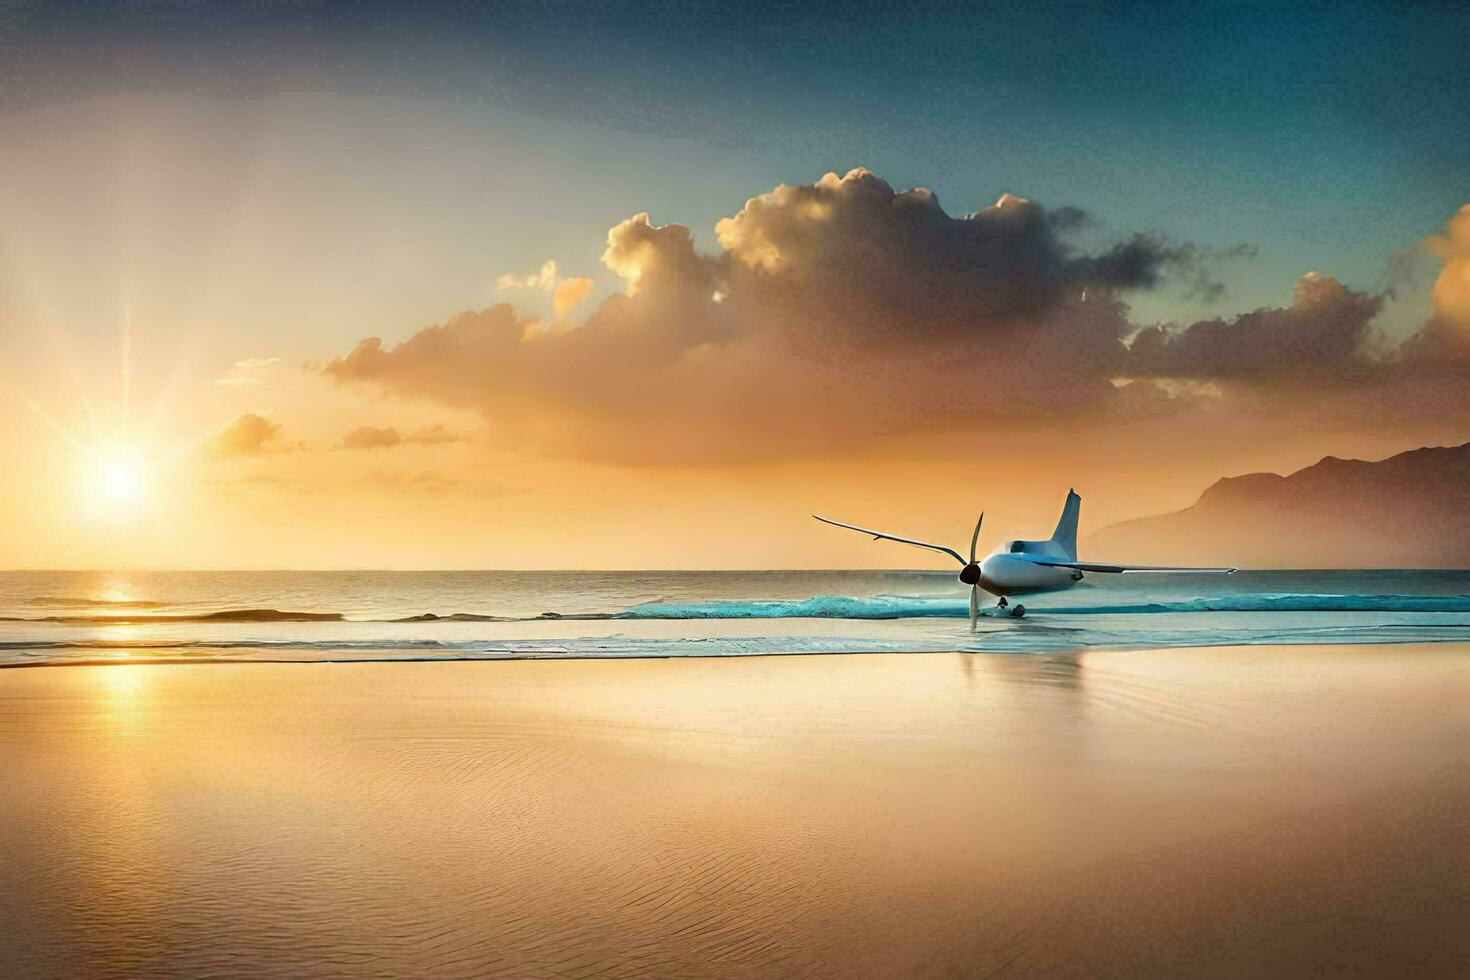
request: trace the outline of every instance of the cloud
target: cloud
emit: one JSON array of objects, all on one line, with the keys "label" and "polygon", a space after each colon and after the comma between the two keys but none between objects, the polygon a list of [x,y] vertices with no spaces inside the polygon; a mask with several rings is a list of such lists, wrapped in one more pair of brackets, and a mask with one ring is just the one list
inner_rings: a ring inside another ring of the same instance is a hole
[{"label": "cloud", "polygon": [[1470,340],[1470,204],[1466,204],[1449,220],[1445,234],[1430,237],[1426,242],[1427,249],[1445,262],[1433,288],[1433,300],[1436,316],[1444,323],[1462,332],[1462,336]]},{"label": "cloud", "polygon": [[374,449],[391,448],[403,445],[435,445],[465,441],[465,437],[440,424],[421,427],[402,437],[396,429],[389,427],[362,426],[349,432],[343,438],[342,449]]},{"label": "cloud", "polygon": [[1297,383],[1332,381],[1361,376],[1375,366],[1368,354],[1369,326],[1383,306],[1384,295],[1354,292],[1334,278],[1310,272],[1297,281],[1291,306],[1261,309],[1232,319],[1214,319],[1197,322],[1179,331],[1156,326],[1143,329],[1130,344],[1129,371],[1140,376],[1262,383],[1288,380]]},{"label": "cloud", "polygon": [[441,444],[466,441],[464,436],[451,430],[442,424],[434,424],[419,428],[405,437],[404,442],[408,443],[428,445]]},{"label": "cloud", "polygon": [[278,357],[248,358],[234,362],[229,372],[212,381],[213,385],[224,387],[246,387],[260,385],[262,380],[254,375],[280,362]]},{"label": "cloud", "polygon": [[1213,249],[1185,246],[1177,262],[1181,270],[1181,276],[1186,282],[1185,296],[1203,302],[1216,302],[1225,296],[1226,286],[1214,277],[1215,269],[1221,264],[1232,261],[1254,259],[1259,251],[1254,244],[1240,243],[1226,248]]},{"label": "cloud", "polygon": [[[1325,413],[1369,384],[1381,392],[1419,365],[1439,362],[1420,338],[1391,351],[1371,327],[1385,296],[1354,291],[1330,276],[1310,274],[1299,280],[1290,305],[1179,326],[1132,323],[1125,295],[1170,281],[1206,291],[1210,264],[1253,254],[1250,245],[1213,249],[1141,232],[1085,250],[1069,234],[1091,222],[1081,208],[1054,209],[1007,193],[979,212],[951,217],[928,190],[898,191],[861,169],[759,194],[716,226],[717,252],[701,253],[689,228],[636,214],[609,229],[602,260],[623,284],[578,323],[548,328],[507,304],[461,313],[391,346],[372,336],[323,367],[334,380],[480,412],[497,439],[560,454],[638,462],[703,461],[841,453],[943,433],[1023,435],[1155,417],[1204,402],[1264,405],[1311,390]],[[1449,267],[1461,253],[1454,226],[1440,247]],[[534,281],[557,282],[550,262]]]},{"label": "cloud", "polygon": [[1464,400],[1461,396],[1470,385],[1470,204],[1466,204],[1449,220],[1444,233],[1431,236],[1423,242],[1425,251],[1443,263],[1435,280],[1432,293],[1433,315],[1420,331],[1405,342],[1400,353],[1406,372],[1425,392],[1426,399],[1438,390],[1444,404],[1455,405]]},{"label": "cloud", "polygon": [[550,290],[554,287],[557,277],[557,263],[553,260],[546,260],[538,272],[523,276],[509,273],[500,275],[497,279],[496,284],[498,289],[529,288],[536,288]]},{"label": "cloud", "polygon": [[268,451],[279,439],[281,426],[254,412],[242,415],[208,442],[205,447],[207,453],[219,458],[229,458],[259,454]]},{"label": "cloud", "polygon": [[383,428],[364,426],[351,431],[343,437],[343,448],[356,450],[367,449],[390,448],[398,445],[403,441],[397,431],[391,428]]},{"label": "cloud", "polygon": [[[722,251],[702,255],[685,225],[657,225],[643,212],[610,229],[602,261],[624,284],[572,330],[547,331],[506,304],[457,315],[391,348],[371,337],[324,367],[328,377],[482,411],[502,436],[554,446],[556,451],[621,458],[720,458],[726,455],[779,454],[815,444],[830,448],[914,429],[944,431],[982,423],[1026,424],[1119,397],[1108,378],[1127,353],[1121,339],[1131,329],[1117,291],[1156,283],[1184,252],[1152,236],[1137,235],[1095,253],[1078,252],[1063,241],[1042,206],[1008,194],[978,213],[951,218],[928,191],[897,192],[865,170],[802,187],[781,187],[755,198],[716,228]],[[1040,371],[1049,372],[1050,386],[1031,383]]]},{"label": "cloud", "polygon": [[[991,208],[954,218],[946,213],[933,193],[919,188],[899,193],[869,171],[858,169],[841,178],[830,173],[812,185],[784,186],[751,199],[739,213],[716,224],[716,235],[724,250],[729,292],[779,319],[779,329],[819,331],[823,338],[899,344],[930,343],[1001,333],[1021,322],[1029,323],[1089,288],[1096,294],[1151,286],[1185,253],[1154,235],[1137,234],[1097,254],[1077,254],[1066,245],[1042,205],[1004,193]],[[1069,209],[1063,227],[1076,223]]]},{"label": "cloud", "polygon": [[497,289],[532,288],[552,293],[556,321],[563,321],[571,309],[592,292],[595,287],[594,280],[584,277],[559,277],[556,260],[547,260],[536,273],[522,276],[508,273],[497,277]]},{"label": "cloud", "polygon": [[557,284],[554,290],[554,305],[555,315],[558,320],[564,320],[570,310],[589,294],[595,285],[592,279],[584,277],[572,277],[564,280]]}]

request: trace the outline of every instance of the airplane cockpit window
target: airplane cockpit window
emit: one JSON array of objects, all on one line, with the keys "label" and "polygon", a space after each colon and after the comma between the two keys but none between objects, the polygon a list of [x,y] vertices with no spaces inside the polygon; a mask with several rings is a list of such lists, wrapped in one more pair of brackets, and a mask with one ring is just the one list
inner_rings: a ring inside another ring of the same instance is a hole
[{"label": "airplane cockpit window", "polygon": [[1025,543],[1022,541],[1012,541],[1009,548],[1010,553],[1025,553]]}]

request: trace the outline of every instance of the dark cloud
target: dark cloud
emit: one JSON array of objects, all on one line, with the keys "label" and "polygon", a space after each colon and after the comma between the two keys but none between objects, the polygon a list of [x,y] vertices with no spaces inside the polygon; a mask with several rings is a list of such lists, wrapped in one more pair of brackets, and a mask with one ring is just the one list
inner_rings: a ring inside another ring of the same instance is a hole
[{"label": "dark cloud", "polygon": [[[1095,293],[1152,286],[1180,253],[1157,236],[1137,235],[1098,254],[1076,254],[1062,241],[1043,206],[1006,193],[991,207],[958,218],[948,215],[931,192],[920,189],[899,193],[867,170],[855,170],[840,179],[833,173],[811,185],[783,186],[750,200],[740,212],[715,226],[731,297],[788,333],[812,333],[824,340],[907,345],[993,336],[1021,323],[1032,323],[1087,288]],[[1063,223],[1076,223],[1076,216],[1067,211]]]},{"label": "dark cloud", "polygon": [[211,455],[222,458],[245,456],[257,454],[267,451],[279,441],[280,425],[254,413],[245,413],[206,444],[206,451]]},{"label": "dark cloud", "polygon": [[1377,366],[1368,351],[1370,324],[1383,306],[1383,295],[1354,292],[1331,277],[1309,273],[1297,282],[1291,307],[1260,309],[1232,319],[1214,319],[1197,322],[1179,331],[1155,326],[1142,330],[1130,344],[1129,371],[1141,376],[1255,383],[1342,381],[1363,376]]},{"label": "dark cloud", "polygon": [[1064,234],[1089,228],[1095,227],[1096,223],[1092,216],[1081,208],[1070,206],[1063,206],[1051,210],[1048,214],[1048,220],[1053,229],[1059,233]]},{"label": "dark cloud", "polygon": [[1186,284],[1185,293],[1186,297],[1206,303],[1218,302],[1226,293],[1226,286],[1215,277],[1217,268],[1221,265],[1232,261],[1253,259],[1258,253],[1257,246],[1247,243],[1240,243],[1230,247],[1219,249],[1202,248],[1191,245],[1185,246],[1177,264],[1179,278]]},{"label": "dark cloud", "polygon": [[519,319],[510,305],[500,304],[481,311],[460,313],[444,323],[424,329],[391,350],[384,349],[380,338],[372,337],[359,342],[347,356],[331,360],[322,370],[330,377],[345,381],[376,382],[389,389],[408,394],[430,394],[436,400],[456,405],[478,405],[487,394],[484,386],[522,355],[523,339],[536,321]]}]

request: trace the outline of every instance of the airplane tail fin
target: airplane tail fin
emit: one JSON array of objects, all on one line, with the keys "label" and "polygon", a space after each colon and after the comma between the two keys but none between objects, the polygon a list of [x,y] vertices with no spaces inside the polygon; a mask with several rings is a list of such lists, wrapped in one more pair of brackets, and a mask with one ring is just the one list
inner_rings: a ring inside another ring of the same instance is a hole
[{"label": "airplane tail fin", "polygon": [[1051,540],[1063,549],[1068,558],[1075,560],[1077,553],[1077,535],[1080,513],[1081,498],[1073,489],[1069,491],[1061,516]]}]

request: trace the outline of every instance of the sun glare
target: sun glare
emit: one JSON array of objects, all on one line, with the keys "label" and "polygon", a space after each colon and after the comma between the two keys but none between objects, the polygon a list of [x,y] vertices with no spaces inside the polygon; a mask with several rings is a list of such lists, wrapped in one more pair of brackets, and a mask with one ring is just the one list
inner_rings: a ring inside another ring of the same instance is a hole
[{"label": "sun glare", "polygon": [[112,508],[119,508],[136,504],[143,498],[146,488],[145,471],[141,460],[135,452],[125,449],[114,449],[101,452],[97,458],[92,490],[94,498],[100,503]]}]

